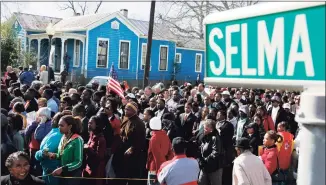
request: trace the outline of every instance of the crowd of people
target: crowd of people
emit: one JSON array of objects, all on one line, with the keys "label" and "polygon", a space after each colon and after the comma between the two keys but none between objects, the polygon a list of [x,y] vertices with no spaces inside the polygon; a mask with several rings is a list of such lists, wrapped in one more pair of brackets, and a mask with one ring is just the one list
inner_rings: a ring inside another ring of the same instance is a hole
[{"label": "crowd of people", "polygon": [[9,66],[2,80],[1,90],[1,184],[31,185],[35,184],[62,185],[71,185],[96,183],[96,185],[112,184],[117,185],[147,184],[188,185],[196,184],[203,185],[272,185],[295,185],[300,127],[294,118],[300,107],[300,93],[283,90],[234,88],[209,86],[202,83],[194,84],[187,83],[180,85],[174,80],[168,88],[162,83],[142,89],[121,84],[124,94],[123,99],[111,90],[94,82],[91,87],[79,86],[73,88],[73,83],[47,80],[48,75],[43,67],[37,78],[27,69],[17,73]]}]

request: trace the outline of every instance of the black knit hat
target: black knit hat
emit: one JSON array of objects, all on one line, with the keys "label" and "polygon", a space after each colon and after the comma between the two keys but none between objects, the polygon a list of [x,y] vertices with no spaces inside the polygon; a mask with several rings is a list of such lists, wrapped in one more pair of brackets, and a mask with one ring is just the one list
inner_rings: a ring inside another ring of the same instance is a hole
[{"label": "black knit hat", "polygon": [[233,146],[240,148],[246,149],[250,149],[251,148],[249,139],[242,137],[244,138],[239,138],[241,139],[237,140],[235,145]]}]

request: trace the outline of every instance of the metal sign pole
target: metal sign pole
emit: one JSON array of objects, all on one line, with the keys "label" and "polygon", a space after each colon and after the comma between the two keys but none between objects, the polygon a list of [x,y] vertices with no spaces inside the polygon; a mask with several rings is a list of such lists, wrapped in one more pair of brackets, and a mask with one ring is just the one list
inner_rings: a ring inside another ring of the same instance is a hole
[{"label": "metal sign pole", "polygon": [[301,98],[300,109],[296,116],[296,121],[302,124],[302,127],[300,131],[303,137],[300,139],[299,152],[298,172],[297,185],[325,185],[325,118],[325,86],[319,87],[309,87],[302,93]]}]

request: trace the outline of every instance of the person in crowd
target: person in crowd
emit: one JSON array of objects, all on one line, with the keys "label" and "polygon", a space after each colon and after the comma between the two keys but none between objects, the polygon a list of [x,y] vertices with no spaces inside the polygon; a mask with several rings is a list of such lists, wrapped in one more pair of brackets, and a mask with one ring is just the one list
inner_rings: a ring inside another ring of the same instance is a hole
[{"label": "person in crowd", "polygon": [[14,113],[10,113],[8,116],[8,121],[9,125],[11,125],[13,137],[12,136],[12,141],[14,145],[18,152],[19,151],[24,151],[25,142],[23,136],[22,137],[23,123],[23,118],[19,115]]},{"label": "person in crowd", "polygon": [[7,66],[6,70],[7,68],[7,70],[4,76],[5,84],[8,88],[9,86],[9,82],[12,82],[13,83],[17,81],[18,79],[18,78],[12,67],[13,66]]},{"label": "person in crowd", "polygon": [[234,100],[230,98],[230,92],[226,90],[221,93],[222,97],[222,101],[227,108],[231,107],[230,106],[234,101]]},{"label": "person in crowd", "polygon": [[263,121],[263,118],[259,115],[261,114],[255,114],[253,118],[253,122],[255,125],[255,136],[257,136],[258,141],[258,145],[262,145],[264,137],[266,132],[263,123],[262,125]]},{"label": "person in crowd", "polygon": [[199,124],[196,128],[192,129],[194,130],[194,134],[195,133],[202,128],[203,128],[205,122],[206,122],[208,114],[209,114],[209,108],[205,107],[204,106],[201,110],[201,112],[200,119],[201,119]]},{"label": "person in crowd", "polygon": [[271,175],[276,172],[276,170],[279,164],[278,154],[278,150],[276,144],[278,141],[279,143],[281,139],[282,141],[282,137],[272,130],[269,130],[265,135],[263,143],[264,147],[263,148],[259,153],[263,162],[269,173]]},{"label": "person in crowd", "polygon": [[55,114],[59,111],[58,104],[54,101],[53,96],[53,90],[49,89],[48,89],[44,90],[44,91],[42,95],[42,97],[47,99],[47,107],[51,110],[52,114]]},{"label": "person in crowd", "polygon": [[50,174],[61,165],[59,160],[50,160],[47,155],[49,151],[50,152],[53,153],[57,153],[59,144],[62,137],[62,135],[59,130],[59,120],[67,113],[58,112],[53,118],[51,127],[52,127],[51,131],[45,136],[40,145],[40,150],[37,151],[35,155],[35,159],[39,161],[42,167],[43,171],[43,180],[49,185],[59,185],[59,180],[57,177],[51,176],[45,176],[49,174]]},{"label": "person in crowd", "polygon": [[245,137],[247,133],[246,134],[245,126],[247,126],[248,125],[250,121],[248,117],[249,112],[248,107],[247,105],[242,105],[244,106],[240,107],[239,112],[239,119],[237,124],[237,128],[235,130],[235,139],[237,140],[242,137]]},{"label": "person in crowd", "polygon": [[242,185],[246,184],[255,185],[272,185],[271,176],[262,162],[259,158],[251,153],[251,151],[250,140],[246,138],[240,138],[237,142],[235,146],[235,149],[238,157],[234,160],[233,175],[232,184],[235,185]]},{"label": "person in crowd", "polygon": [[[150,120],[149,126],[152,131],[152,137],[150,138],[148,150],[147,164],[146,166],[148,170],[148,184],[150,185],[159,184],[157,180],[157,173],[160,167],[165,161],[170,160],[172,159],[173,155],[171,142],[169,138],[166,133],[166,131],[162,130],[162,123],[160,118],[154,117],[154,118]],[[147,110],[150,111],[152,110]]]},{"label": "person in crowd", "polygon": [[24,100],[23,97],[24,99],[24,96],[20,89],[21,88],[17,88],[13,89],[13,92],[14,98],[21,98],[19,99]]},{"label": "person in crowd", "polygon": [[149,109],[145,109],[144,114],[143,121],[145,125],[146,131],[146,139],[148,139],[148,141],[151,137],[151,131],[152,131],[149,124],[151,119],[155,116],[154,112],[153,111]]},{"label": "person in crowd", "polygon": [[100,100],[99,107],[97,108],[98,110],[96,115],[99,115],[100,113],[105,111],[105,107],[107,102],[107,97],[106,96],[102,96]]},{"label": "person in crowd", "polygon": [[283,121],[288,121],[287,118],[285,110],[280,106],[281,102],[280,98],[277,96],[273,96],[271,100],[272,100],[272,106],[268,111],[268,113],[271,117],[273,121],[275,130],[276,132],[277,126],[278,124]]},{"label": "person in crowd", "polygon": [[93,93],[94,92],[90,89],[85,89],[82,94],[81,96],[81,100],[80,104],[84,106],[85,107],[85,111],[86,111],[85,115],[88,119],[92,116],[96,114],[96,106],[94,102],[93,102],[91,98]]},{"label": "person in crowd", "polygon": [[205,90],[205,85],[202,83],[201,82],[198,86],[198,92],[202,97],[203,100],[204,98],[204,97],[208,96],[208,95]]},{"label": "person in crowd", "polygon": [[35,79],[34,74],[32,72],[28,71],[28,68],[24,68],[24,70],[22,74],[21,74],[19,78],[20,78],[20,83],[23,84],[30,86],[31,86],[32,81],[36,80]]},{"label": "person in crowd", "polygon": [[228,109],[227,112],[227,121],[229,121],[233,126],[235,129],[237,126],[237,120],[238,122],[237,118],[237,114],[235,110],[233,109]]},{"label": "person in crowd", "polygon": [[204,105],[202,95],[198,94],[196,94],[193,99],[193,102],[197,103],[199,106],[199,107],[203,107]]},{"label": "person in crowd", "polygon": [[0,180],[2,185],[11,185],[9,184],[16,185],[42,185],[46,183],[42,180],[30,174],[30,160],[28,154],[24,152],[20,151],[13,153],[5,160],[5,165],[8,170],[9,170],[10,174],[11,175],[1,176],[1,180]]},{"label": "person in crowd", "polygon": [[218,111],[216,118],[217,121],[216,128],[220,136],[222,143],[223,149],[225,153],[223,163],[223,173],[222,180],[223,184],[230,184],[232,181],[232,163],[235,157],[234,153],[234,149],[232,146],[233,141],[232,140],[234,132],[234,128],[232,124],[228,121],[227,120],[227,116],[225,110],[222,109]]},{"label": "person in crowd", "polygon": [[[114,114],[114,111],[113,104],[111,101],[107,101],[104,111],[106,114],[108,118],[109,124],[110,124],[113,131],[113,136],[112,141],[106,143],[108,148],[110,148],[111,152],[109,153],[114,154],[116,150],[120,143],[120,136],[121,122],[118,116]],[[110,133],[106,133],[107,136]]]},{"label": "person in crowd", "polygon": [[256,110],[257,108],[255,104],[250,104],[249,107],[249,117],[251,120],[252,122],[253,120],[253,118],[256,113]]},{"label": "person in crowd", "polygon": [[41,143],[45,136],[52,130],[51,121],[51,111],[50,109],[46,107],[43,107],[39,109],[37,113],[37,122],[38,124],[36,129],[35,130],[34,136],[38,143]]},{"label": "person in crowd", "polygon": [[81,134],[80,134],[83,139],[83,141],[87,143],[89,138],[88,126],[89,120],[86,116],[85,107],[83,105],[79,104],[75,106],[74,106],[72,110],[72,114],[74,117],[78,117],[81,121],[82,125],[82,129]]},{"label": "person in crowd", "polygon": [[257,131],[258,127],[256,123],[253,122],[246,126],[247,137],[246,135],[246,137],[249,141],[250,146],[252,149],[252,154],[256,155],[257,157],[258,155],[258,147],[260,144],[260,139]]},{"label": "person in crowd", "polygon": [[149,87],[145,87],[144,92],[144,94],[147,100],[150,100],[150,98],[154,97],[154,93],[152,92],[152,88],[148,86]]},{"label": "person in crowd", "polygon": [[47,69],[46,71],[46,66],[44,65],[42,65],[40,69],[39,78],[40,82],[41,80],[44,85],[45,85],[49,83],[48,77],[49,77]]},{"label": "person in crowd", "polygon": [[198,176],[200,170],[198,162],[195,159],[186,157],[185,153],[187,146],[187,144],[185,140],[181,137],[177,137],[173,139],[172,144],[172,148],[174,152],[175,156],[170,160],[163,163],[158,171],[158,176],[157,176],[159,184],[197,184]]},{"label": "person in crowd", "polygon": [[290,170],[290,168],[292,153],[294,149],[294,137],[291,133],[287,131],[286,127],[288,126],[287,122],[280,122],[277,129],[278,132],[277,133],[283,138],[282,141],[283,142],[277,143],[277,144],[279,152],[279,168],[289,177],[287,180],[286,184],[290,184],[291,183],[292,173]]},{"label": "person in crowd", "polygon": [[25,129],[27,126],[27,122],[25,109],[23,103],[19,102],[16,102],[13,107],[12,112],[13,113],[15,113],[22,117],[23,122],[23,126],[22,129]]},{"label": "person in crowd", "polygon": [[295,115],[290,111],[291,107],[289,103],[285,103],[284,105],[283,103],[283,108],[285,111],[287,119],[288,125],[287,125],[289,130],[292,135],[296,135],[295,134],[298,128],[298,124],[295,120]]},{"label": "person in crowd", "polygon": [[103,93],[99,91],[95,91],[95,92],[92,97],[92,99],[96,107],[97,112],[101,107],[101,106],[100,102],[103,95]]},{"label": "person in crowd", "polygon": [[155,113],[158,109],[157,108],[157,102],[155,98],[151,98],[149,101],[149,107],[144,110],[144,112],[149,109],[150,110]]},{"label": "person in crowd", "polygon": [[[105,167],[106,163],[105,159],[106,147],[106,141],[103,134],[104,124],[103,124],[100,116],[92,116],[89,121],[88,128],[88,129],[90,133],[90,137],[87,144],[84,145],[84,151],[86,162],[86,166],[84,170],[83,171],[83,177],[94,177],[101,178],[105,177]],[[102,185],[104,184],[104,180],[99,179],[94,182],[96,185]],[[85,185],[93,182],[91,179],[90,181],[86,182],[85,183],[84,181]]]},{"label": "person in crowd", "polygon": [[[66,115],[61,118],[59,122],[59,129],[63,136],[59,144],[57,153],[48,152],[48,157],[53,160],[61,160],[61,166],[53,171],[51,175],[56,176],[81,177],[82,173],[82,169],[81,169],[83,158],[83,148],[84,144],[83,140],[80,135],[81,129],[81,122],[79,118],[75,118],[69,115]],[[80,179],[76,179],[72,178],[73,179],[60,179],[60,185],[80,185]]]},{"label": "person in crowd", "polygon": [[196,117],[193,115],[192,110],[192,104],[190,103],[186,103],[184,108],[185,112],[179,115],[178,120],[180,120],[180,125],[178,129],[178,134],[179,136],[184,138],[187,142],[188,141],[192,138],[193,134],[192,130],[195,122],[196,121]]},{"label": "person in crowd", "polygon": [[36,100],[35,97],[33,90],[29,89],[25,92],[24,96],[25,104],[25,109],[27,113],[35,111],[35,112],[38,111],[38,105]]},{"label": "person in crowd", "polygon": [[215,127],[215,121],[209,119],[205,121],[204,126],[204,137],[202,141],[202,143],[200,147],[201,153],[200,157],[198,159],[199,166],[201,170],[199,175],[198,182],[199,185],[207,185],[211,184],[218,185],[222,185],[223,162],[224,157],[223,150],[223,145],[220,137]]},{"label": "person in crowd", "polygon": [[174,90],[172,94],[172,98],[167,102],[166,101],[166,105],[168,109],[168,111],[173,112],[177,110],[177,107],[180,99],[179,95],[179,91],[178,90]]},{"label": "person in crowd", "polygon": [[272,118],[268,113],[265,107],[266,106],[258,106],[256,110],[256,114],[258,114],[262,117],[263,121],[263,123],[262,121],[265,131],[266,132],[270,130],[275,130],[275,126]]},{"label": "person in crowd", "polygon": [[71,98],[71,102],[72,106],[74,106],[78,104],[81,100],[80,95],[78,93],[74,93],[68,96]]},{"label": "person in crowd", "polygon": [[11,154],[17,151],[17,150],[11,140],[8,133],[9,125],[8,121],[7,116],[2,113],[1,114],[1,160],[1,176],[7,175],[9,174],[9,170],[6,168],[5,161],[8,157]]},{"label": "person in crowd", "polygon": [[[70,89],[73,88],[73,83],[70,81],[66,81],[65,86],[65,88],[64,92],[69,92]],[[80,96],[82,92],[81,90],[80,94]]]},{"label": "person in crowd", "polygon": [[165,100],[163,99],[158,99],[157,102],[157,109],[158,109],[156,113],[155,111],[155,117],[161,118],[164,114],[169,112],[170,111],[166,108],[165,104]]},{"label": "person in crowd", "polygon": [[204,107],[202,108],[206,108],[205,107],[209,109],[210,109],[214,108],[212,106],[211,100],[209,96],[205,97],[204,98]]},{"label": "person in crowd", "polygon": [[37,101],[38,107],[39,109],[43,107],[47,107],[47,99],[45,98],[39,98]]},{"label": "person in crowd", "polygon": [[73,107],[71,98],[69,96],[65,96],[61,98],[61,102],[59,107],[59,111],[62,112],[64,110],[72,110]]}]

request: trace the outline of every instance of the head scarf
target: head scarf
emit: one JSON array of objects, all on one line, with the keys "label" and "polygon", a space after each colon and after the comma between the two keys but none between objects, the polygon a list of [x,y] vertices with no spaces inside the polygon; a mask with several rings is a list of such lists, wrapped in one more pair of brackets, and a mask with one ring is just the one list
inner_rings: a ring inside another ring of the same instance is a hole
[{"label": "head scarf", "polygon": [[138,106],[136,102],[130,101],[132,102],[128,102],[126,106],[127,107],[129,107],[133,109],[137,114],[138,110]]}]

